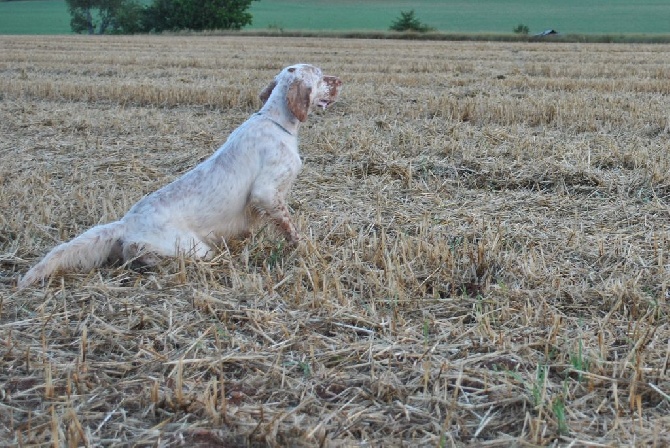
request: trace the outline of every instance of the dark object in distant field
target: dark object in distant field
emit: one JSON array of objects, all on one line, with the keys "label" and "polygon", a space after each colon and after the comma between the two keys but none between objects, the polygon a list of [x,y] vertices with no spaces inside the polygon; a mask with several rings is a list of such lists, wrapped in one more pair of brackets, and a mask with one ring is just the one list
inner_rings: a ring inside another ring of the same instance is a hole
[{"label": "dark object in distant field", "polygon": [[560,34],[556,31],[552,29],[548,29],[540,33],[534,35],[534,37],[544,37],[553,35],[557,35]]}]

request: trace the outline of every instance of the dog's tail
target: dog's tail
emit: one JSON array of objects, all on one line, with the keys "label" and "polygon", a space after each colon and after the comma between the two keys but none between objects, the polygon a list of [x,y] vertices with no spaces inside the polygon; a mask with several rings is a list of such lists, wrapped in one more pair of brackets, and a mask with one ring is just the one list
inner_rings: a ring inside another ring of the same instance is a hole
[{"label": "dog's tail", "polygon": [[69,242],[61,244],[52,250],[36,265],[25,274],[18,282],[18,288],[22,289],[38,281],[46,278],[58,270],[68,271],[87,271],[102,264],[114,255],[120,255],[120,242],[126,230],[124,222],[117,221],[110,223],[93,227]]}]

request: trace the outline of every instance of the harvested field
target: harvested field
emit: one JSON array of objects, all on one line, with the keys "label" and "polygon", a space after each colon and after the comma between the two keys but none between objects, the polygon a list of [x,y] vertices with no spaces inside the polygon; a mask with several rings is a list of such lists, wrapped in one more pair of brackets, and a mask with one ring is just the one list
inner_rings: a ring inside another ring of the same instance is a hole
[{"label": "harvested field", "polygon": [[[0,37],[0,446],[367,446],[667,446],[670,442],[670,134],[668,45],[593,45],[537,43],[470,43],[233,37]],[[52,247],[96,224],[117,219],[139,198],[172,180],[209,155],[260,105],[256,95],[283,66],[299,61],[315,63],[345,82],[340,103],[311,117],[300,132],[304,167],[289,201],[304,242],[292,251],[269,225],[255,229],[250,239],[232,242],[212,263],[172,259],[145,273],[115,266],[52,278],[47,285],[16,292],[16,279]]]}]

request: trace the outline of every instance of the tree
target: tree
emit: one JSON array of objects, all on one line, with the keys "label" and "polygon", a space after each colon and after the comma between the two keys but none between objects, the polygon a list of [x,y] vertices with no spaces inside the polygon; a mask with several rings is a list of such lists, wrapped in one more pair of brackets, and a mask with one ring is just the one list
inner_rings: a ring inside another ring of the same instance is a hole
[{"label": "tree", "polygon": [[220,29],[232,29],[237,30],[252,23],[252,15],[247,11],[253,0],[154,0],[153,4],[146,9],[144,20],[145,31],[171,31],[183,29],[198,31]]},{"label": "tree", "polygon": [[71,16],[70,26],[72,30],[77,33],[97,34],[116,33],[129,33],[139,31],[138,27],[140,15],[142,7],[136,0],[65,0]]},{"label": "tree", "polygon": [[151,5],[145,6],[138,0],[66,0],[71,17],[71,29],[77,33],[100,34],[130,34],[140,32],[158,32],[188,29],[197,31],[219,29],[233,29],[238,30],[252,22],[252,15],[247,11],[253,0],[153,0]]},{"label": "tree", "polygon": [[123,7],[117,10],[117,13],[113,22],[113,32],[117,34],[132,34],[142,32],[144,28],[143,22],[146,10],[145,6],[134,0],[130,1],[126,1]]},{"label": "tree", "polygon": [[434,31],[434,28],[422,23],[419,19],[415,17],[414,10],[406,12],[401,12],[400,17],[395,20],[392,24],[389,29],[393,31],[412,31],[423,32]]}]

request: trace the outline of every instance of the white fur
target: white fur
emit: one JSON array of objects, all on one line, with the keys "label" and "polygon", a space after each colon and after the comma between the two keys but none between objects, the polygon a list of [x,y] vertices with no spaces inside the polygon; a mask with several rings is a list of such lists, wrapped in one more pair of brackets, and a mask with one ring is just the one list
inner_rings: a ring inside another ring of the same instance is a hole
[{"label": "white fur", "polygon": [[302,63],[283,69],[260,95],[265,105],[231,134],[226,142],[209,158],[173,182],[140,200],[119,221],[93,227],[71,241],[57,246],[23,276],[18,285],[20,289],[45,278],[59,270],[87,271],[109,260],[138,261],[145,264],[155,264],[160,256],[175,256],[179,254],[200,259],[210,258],[222,240],[247,233],[252,220],[259,212],[268,216],[291,244],[298,243],[299,236],[291,220],[285,201],[288,192],[301,169],[302,163],[298,152],[297,131],[313,106],[326,107],[337,99],[341,82],[338,78],[323,75],[319,68]]}]

